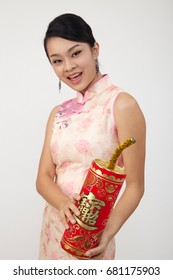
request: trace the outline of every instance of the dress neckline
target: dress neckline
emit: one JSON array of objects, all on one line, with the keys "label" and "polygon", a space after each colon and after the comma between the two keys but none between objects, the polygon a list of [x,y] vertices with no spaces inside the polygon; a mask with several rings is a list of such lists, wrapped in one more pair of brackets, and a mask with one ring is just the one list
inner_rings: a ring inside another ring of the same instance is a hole
[{"label": "dress neckline", "polygon": [[96,95],[102,92],[111,85],[111,82],[109,78],[108,74],[106,74],[102,76],[102,78],[95,83],[83,94],[79,92],[76,92],[76,99],[77,103],[83,104],[90,100]]}]

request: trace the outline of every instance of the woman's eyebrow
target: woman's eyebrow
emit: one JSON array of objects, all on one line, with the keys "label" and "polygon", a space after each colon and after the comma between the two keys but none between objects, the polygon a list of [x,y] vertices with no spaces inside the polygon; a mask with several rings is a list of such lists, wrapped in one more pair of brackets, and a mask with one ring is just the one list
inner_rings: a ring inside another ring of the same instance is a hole
[{"label": "woman's eyebrow", "polygon": [[[75,48],[81,45],[77,44],[71,47],[67,50],[68,53],[74,49]],[[50,55],[50,57],[59,56],[60,56],[60,54],[56,54],[58,53]]]}]

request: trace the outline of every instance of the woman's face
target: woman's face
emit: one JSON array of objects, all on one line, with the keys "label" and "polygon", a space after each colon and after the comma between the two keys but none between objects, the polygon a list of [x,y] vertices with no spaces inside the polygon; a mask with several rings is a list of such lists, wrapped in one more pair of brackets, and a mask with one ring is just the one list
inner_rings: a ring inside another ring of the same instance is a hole
[{"label": "woman's face", "polygon": [[48,39],[47,44],[47,49],[48,55],[54,70],[59,79],[69,86],[73,89],[80,92],[84,93],[87,89],[89,87],[101,78],[101,74],[96,72],[96,59],[98,58],[99,50],[99,46],[96,42],[93,48],[92,48],[86,43],[72,41],[57,37],[53,37]]}]

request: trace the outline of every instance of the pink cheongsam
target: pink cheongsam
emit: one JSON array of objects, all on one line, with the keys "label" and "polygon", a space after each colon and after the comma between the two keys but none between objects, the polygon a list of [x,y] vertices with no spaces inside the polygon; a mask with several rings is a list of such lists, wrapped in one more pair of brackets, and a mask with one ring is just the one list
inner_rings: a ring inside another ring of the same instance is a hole
[{"label": "pink cheongsam", "polygon": [[[57,185],[68,197],[75,193],[79,193],[91,164],[94,159],[109,160],[113,152],[119,143],[118,140],[113,110],[117,95],[123,90],[119,87],[112,85],[108,75],[104,75],[101,79],[91,86],[84,94],[76,92],[76,98],[69,100],[60,105],[54,119],[52,135],[50,147],[52,158],[56,166],[56,171]],[[39,259],[58,260],[75,260],[76,258],[62,249],[60,243],[63,233],[65,229],[59,217],[59,211],[46,202],[43,219],[40,242],[40,250]],[[114,237],[110,242],[102,259],[111,260],[115,258],[115,242]],[[121,158],[118,165],[122,165]]]}]

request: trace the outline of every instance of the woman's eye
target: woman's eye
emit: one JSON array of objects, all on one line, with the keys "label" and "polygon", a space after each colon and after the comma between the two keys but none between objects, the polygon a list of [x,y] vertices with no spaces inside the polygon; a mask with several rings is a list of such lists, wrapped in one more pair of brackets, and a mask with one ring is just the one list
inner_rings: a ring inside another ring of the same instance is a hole
[{"label": "woman's eye", "polygon": [[51,62],[54,64],[58,64],[62,62],[62,60],[58,59]]},{"label": "woman's eye", "polygon": [[79,51],[77,51],[71,55],[73,56],[71,57],[74,57],[80,54],[81,53],[80,49]]}]

